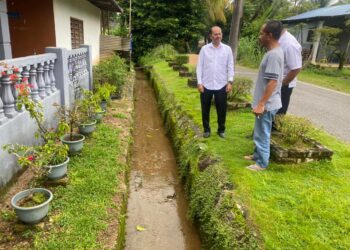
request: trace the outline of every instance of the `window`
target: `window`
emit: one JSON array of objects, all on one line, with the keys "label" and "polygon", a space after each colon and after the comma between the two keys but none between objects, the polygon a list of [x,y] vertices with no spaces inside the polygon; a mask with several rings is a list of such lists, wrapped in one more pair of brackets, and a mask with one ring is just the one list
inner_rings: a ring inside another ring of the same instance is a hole
[{"label": "window", "polygon": [[308,31],[307,38],[306,42],[313,42],[314,40],[315,30],[311,29],[309,30]]},{"label": "window", "polygon": [[83,25],[83,21],[78,19],[72,18],[71,19],[71,37],[72,49],[80,48],[78,47],[82,44],[84,44],[84,38]]}]

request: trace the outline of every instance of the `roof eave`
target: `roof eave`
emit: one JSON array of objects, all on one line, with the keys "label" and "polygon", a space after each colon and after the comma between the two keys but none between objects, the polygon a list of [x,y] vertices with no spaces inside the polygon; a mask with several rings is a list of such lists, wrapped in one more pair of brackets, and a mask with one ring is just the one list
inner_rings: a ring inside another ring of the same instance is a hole
[{"label": "roof eave", "polygon": [[288,24],[303,23],[319,21],[326,20],[334,19],[339,18],[345,18],[349,15],[340,15],[338,16],[321,16],[306,18],[294,19],[290,19],[292,20],[285,19],[281,21],[284,24]]},{"label": "roof eave", "polygon": [[115,0],[87,0],[91,3],[102,10],[107,10],[117,12],[123,12],[123,9],[119,6]]}]

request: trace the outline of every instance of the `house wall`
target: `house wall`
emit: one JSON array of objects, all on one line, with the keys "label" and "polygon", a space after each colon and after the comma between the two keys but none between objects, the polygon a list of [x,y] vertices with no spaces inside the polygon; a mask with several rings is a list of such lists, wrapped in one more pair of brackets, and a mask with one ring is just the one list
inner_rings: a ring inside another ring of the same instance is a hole
[{"label": "house wall", "polygon": [[84,44],[88,44],[92,46],[92,60],[93,64],[97,63],[99,59],[100,39],[100,9],[85,0],[53,0],[53,4],[56,36],[56,46],[71,49],[71,42],[70,21],[70,17],[75,18],[83,21],[84,37]]},{"label": "house wall", "polygon": [[53,11],[52,0],[39,1],[35,0],[8,0],[7,3],[9,24],[11,41],[12,51],[12,57],[22,57],[31,55],[44,53],[46,47],[51,47],[56,45],[54,27]]},{"label": "house wall", "polygon": [[[310,22],[301,26],[299,25],[294,25],[287,28],[296,38],[302,46],[303,51],[311,50],[313,45],[312,38],[308,41],[308,37],[310,30],[313,30],[317,28],[318,22]],[[338,37],[339,41],[336,47],[342,49],[340,50],[345,50],[350,39],[350,31],[345,31],[340,33]],[[331,51],[327,51],[320,46],[317,55],[316,61],[319,61],[325,57],[329,58],[331,63],[337,63],[338,59],[334,56],[330,56]],[[338,27],[344,30],[344,20],[341,19],[337,20],[325,21],[324,26],[334,27]],[[347,63],[350,63],[350,54],[347,59]]]}]

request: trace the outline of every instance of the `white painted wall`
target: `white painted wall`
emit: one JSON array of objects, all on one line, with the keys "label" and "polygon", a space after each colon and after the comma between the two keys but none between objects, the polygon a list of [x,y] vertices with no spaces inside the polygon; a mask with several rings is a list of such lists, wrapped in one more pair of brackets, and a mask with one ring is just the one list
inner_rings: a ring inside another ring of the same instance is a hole
[{"label": "white painted wall", "polygon": [[71,48],[70,17],[75,18],[83,21],[84,37],[84,43],[92,46],[92,56],[93,64],[96,64],[98,62],[99,58],[100,40],[99,42],[100,34],[100,9],[90,3],[86,0],[53,0],[54,16],[55,27],[56,37],[56,47],[63,47],[71,50]]}]

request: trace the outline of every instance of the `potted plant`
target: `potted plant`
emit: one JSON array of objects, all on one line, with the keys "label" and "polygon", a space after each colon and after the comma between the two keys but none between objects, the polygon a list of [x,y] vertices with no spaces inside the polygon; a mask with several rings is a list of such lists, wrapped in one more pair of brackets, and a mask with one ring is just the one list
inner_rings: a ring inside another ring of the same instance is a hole
[{"label": "potted plant", "polygon": [[78,109],[79,114],[80,112],[79,120],[79,124],[78,128],[80,133],[86,135],[91,134],[96,128],[96,124],[97,122],[95,118],[94,120],[96,110],[98,107],[97,100],[96,96],[92,93],[93,92],[88,90],[84,90],[82,91],[83,97],[79,100]]},{"label": "potted plant", "polygon": [[110,100],[111,93],[115,92],[117,89],[117,87],[108,83],[103,83],[105,84],[98,84],[94,85],[96,86],[95,96],[97,101],[98,100],[100,103],[100,107],[101,105],[102,110],[106,110],[107,106],[107,104]]},{"label": "potted plant", "polygon": [[96,108],[94,117],[97,122],[101,122],[102,119],[106,112],[106,110],[104,110],[100,107]]},{"label": "potted plant", "polygon": [[79,125],[79,115],[77,101],[75,101],[72,105],[71,107],[65,106],[58,106],[57,114],[59,118],[62,123],[66,123],[67,125],[68,134],[64,134],[64,135],[60,137],[60,139],[64,144],[68,146],[69,150],[69,153],[73,155],[78,153],[82,150],[85,137],[84,135],[77,133],[74,132],[75,128]]},{"label": "potted plant", "polygon": [[[64,124],[59,124],[58,129],[54,130],[47,129],[44,125],[44,118],[41,103],[39,102],[35,102],[29,98],[30,88],[29,84],[23,82],[15,85],[18,92],[17,107],[20,111],[24,107],[29,113],[31,118],[35,120],[39,128],[37,134],[43,143],[40,145],[30,145],[8,144],[3,146],[3,149],[12,154],[17,155],[18,163],[23,167],[33,167],[35,175],[41,175],[47,172],[43,170],[49,169],[49,175],[52,170],[51,166],[62,161],[68,164],[69,159],[67,156],[67,147],[58,142],[57,138],[64,128]],[[52,193],[48,190],[43,188],[31,188],[18,193],[12,198],[11,203],[19,219],[25,223],[34,224],[38,222],[48,214],[49,204],[53,197]]]},{"label": "potted plant", "polygon": [[[60,178],[66,174],[67,170],[67,165],[69,161],[68,154],[68,148],[59,141],[59,137],[63,134],[66,128],[66,123],[59,122],[56,129],[50,129],[45,126],[44,121],[44,117],[42,104],[40,102],[36,102],[29,98],[30,88],[29,84],[22,83],[15,86],[18,91],[17,107],[20,111],[24,107],[29,113],[30,117],[34,119],[38,127],[37,137],[39,137],[41,144],[32,146],[13,144],[4,145],[4,149],[9,153],[14,154],[18,160],[20,165],[32,165],[38,167],[44,167],[49,170],[48,175],[49,179]],[[31,159],[31,162],[25,159]]]},{"label": "potted plant", "polygon": [[49,204],[53,198],[53,195],[50,190],[42,188],[31,188],[33,189],[28,189],[20,192],[15,195],[11,200],[11,204],[14,209],[18,219],[25,223],[32,224],[36,224],[47,215],[49,208]]}]

